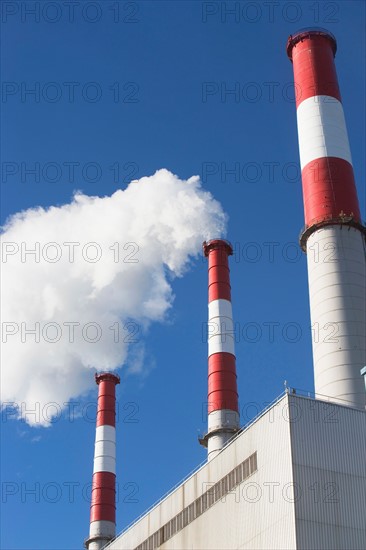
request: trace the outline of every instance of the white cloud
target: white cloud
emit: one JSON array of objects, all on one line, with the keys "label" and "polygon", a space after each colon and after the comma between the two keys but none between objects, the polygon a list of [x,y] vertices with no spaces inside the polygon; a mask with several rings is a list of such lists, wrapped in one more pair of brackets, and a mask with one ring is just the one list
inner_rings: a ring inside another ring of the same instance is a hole
[{"label": "white cloud", "polygon": [[[2,337],[3,343],[1,401],[22,404],[20,415],[30,424],[50,425],[48,402],[54,402],[60,405],[90,389],[94,383],[91,369],[112,370],[128,364],[129,348],[137,341],[142,343],[143,333],[152,321],[163,321],[174,299],[170,282],[173,276],[182,276],[189,265],[190,259],[200,253],[202,241],[223,235],[225,229],[226,217],[219,203],[207,192],[203,191],[197,176],[184,181],[163,168],[152,176],[131,182],[125,191],[118,190],[111,197],[91,197],[78,193],[70,204],[57,207],[31,209],[12,216],[6,224],[2,237],[2,279],[3,293],[2,316]],[[142,350],[131,356],[130,372],[141,372],[143,368]],[[34,415],[23,412],[33,408],[38,412]]]}]

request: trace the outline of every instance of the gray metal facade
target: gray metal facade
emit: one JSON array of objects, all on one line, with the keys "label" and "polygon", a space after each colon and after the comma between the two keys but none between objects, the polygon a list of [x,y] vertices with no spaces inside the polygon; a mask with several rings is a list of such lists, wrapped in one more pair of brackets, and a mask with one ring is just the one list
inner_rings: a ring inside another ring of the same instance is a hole
[{"label": "gray metal facade", "polygon": [[212,460],[204,465],[140,519],[108,545],[108,550],[145,550],[222,549],[273,550],[277,549],[362,550],[366,549],[365,497],[366,493],[366,412],[333,403],[318,401],[287,392],[238,436]]}]

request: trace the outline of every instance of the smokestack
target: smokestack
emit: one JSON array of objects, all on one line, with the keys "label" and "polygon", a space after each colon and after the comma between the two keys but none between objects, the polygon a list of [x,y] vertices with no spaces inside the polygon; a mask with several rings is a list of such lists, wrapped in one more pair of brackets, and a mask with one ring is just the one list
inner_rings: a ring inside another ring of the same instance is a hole
[{"label": "smokestack", "polygon": [[347,132],[334,62],[337,46],[335,37],[323,28],[304,29],[289,37],[287,44],[287,54],[293,64],[296,97],[297,119],[305,217],[305,227],[300,240],[301,247],[307,254],[313,350],[315,394],[327,396],[334,402],[360,408],[365,407],[365,395],[360,370],[366,363],[365,338],[365,295],[366,277],[364,243],[365,228],[361,221]]},{"label": "smokestack", "polygon": [[115,386],[120,383],[120,378],[116,375],[109,372],[95,375],[96,384],[99,386],[94,461],[90,517],[90,530],[89,537],[84,544],[88,550],[99,550],[115,537],[116,531],[115,508],[115,480],[116,476],[115,429]]},{"label": "smokestack", "polygon": [[224,446],[227,442],[239,429],[239,417],[237,383],[235,350],[234,349],[234,329],[232,317],[231,292],[228,256],[234,254],[231,244],[224,240],[218,239],[203,243],[203,251],[208,260],[209,281],[208,286],[209,311],[208,332],[208,432],[199,442],[208,448],[208,460],[212,459]]}]

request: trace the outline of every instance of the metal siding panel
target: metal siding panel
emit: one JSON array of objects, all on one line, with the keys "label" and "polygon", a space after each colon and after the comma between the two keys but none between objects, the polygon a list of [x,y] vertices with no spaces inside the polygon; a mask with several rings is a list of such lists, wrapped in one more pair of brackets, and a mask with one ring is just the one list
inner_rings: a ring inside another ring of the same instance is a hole
[{"label": "metal siding panel", "polygon": [[366,487],[366,468],[365,464],[366,446],[366,413],[360,410],[321,401],[316,401],[295,396],[290,396],[291,437],[294,483],[300,488],[300,495],[295,504],[297,543],[298,550],[313,549],[326,550],[330,548],[334,550],[348,548],[357,549],[366,548],[366,532],[364,516]]},{"label": "metal siding panel", "polygon": [[[287,396],[284,396],[280,401],[195,474],[149,513],[148,517],[154,516],[154,520],[149,523],[145,517],[116,539],[108,548],[112,550],[132,549],[152,535],[161,526],[172,518],[252,454],[257,450],[258,471],[245,480],[222,501],[218,501],[202,515],[160,546],[161,550],[175,550],[192,547],[198,550],[238,548],[255,549],[293,549],[295,545],[295,527],[293,503],[283,497],[284,487],[292,482],[289,424],[287,420]],[[269,483],[275,481],[274,502],[271,501]]]},{"label": "metal siding panel", "polygon": [[[219,501],[161,546],[161,550],[179,550],[183,548],[264,550],[287,549],[339,549],[352,548],[359,550],[366,548],[364,520],[365,498],[365,412],[350,408],[288,394],[268,411],[216,457],[204,466],[143,518],[107,547],[111,550],[133,549],[207,490],[210,485],[218,481],[253,452],[257,451],[258,471],[237,487],[223,502]],[[295,482],[302,488],[301,497],[293,504],[294,496],[291,489]],[[334,483],[337,489],[334,496],[331,492],[334,488],[326,483]],[[338,497],[338,502],[331,502],[332,496]],[[260,492],[258,500],[255,495],[256,488]],[[274,492],[270,497],[270,484]]]}]

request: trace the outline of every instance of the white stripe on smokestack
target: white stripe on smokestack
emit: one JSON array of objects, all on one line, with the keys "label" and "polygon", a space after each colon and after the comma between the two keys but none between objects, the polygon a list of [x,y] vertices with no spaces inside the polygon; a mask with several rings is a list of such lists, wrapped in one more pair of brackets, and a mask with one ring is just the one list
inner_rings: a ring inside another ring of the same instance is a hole
[{"label": "white stripe on smokestack", "polygon": [[350,149],[342,104],[336,99],[329,96],[316,96],[316,98],[310,97],[300,103],[297,109],[297,114],[298,134],[301,166],[301,170],[311,161],[324,157],[335,157],[343,159],[352,164],[351,154]]},{"label": "white stripe on smokestack", "polygon": [[87,550],[100,550],[111,540],[115,537],[116,531],[115,508],[116,449],[115,420],[115,386],[121,381],[117,375],[110,373],[96,374],[96,382],[99,386],[98,397],[97,420],[94,459],[92,491],[90,514],[90,528],[89,537],[85,543]]},{"label": "white stripe on smokestack", "polygon": [[95,445],[94,464],[93,473],[101,471],[106,471],[115,474],[116,472],[116,440],[115,427],[105,425],[96,427],[96,436]]},{"label": "white stripe on smokestack", "polygon": [[208,447],[208,460],[213,459],[239,429],[238,395],[237,390],[234,339],[234,326],[232,316],[231,295],[228,256],[232,254],[232,247],[226,240],[215,239],[203,244],[204,254],[208,258],[209,270],[208,361],[209,370],[208,379],[208,432],[204,438],[200,439],[201,444]]},{"label": "white stripe on smokestack", "polygon": [[230,301],[222,299],[217,299],[209,303],[208,342],[208,355],[223,352],[230,353],[235,357],[234,336],[234,326],[232,318],[232,306]]},{"label": "white stripe on smokestack", "polygon": [[315,391],[318,396],[328,396],[332,401],[360,408],[365,407],[365,393],[359,371],[366,362],[366,326],[365,311],[366,289],[366,271],[364,245],[365,229],[361,222],[347,131],[334,63],[336,41],[333,35],[324,29],[305,29],[288,38],[287,53],[293,64],[295,83],[300,157],[301,162],[305,219],[305,228],[301,238],[301,245],[307,254],[313,348]]}]

